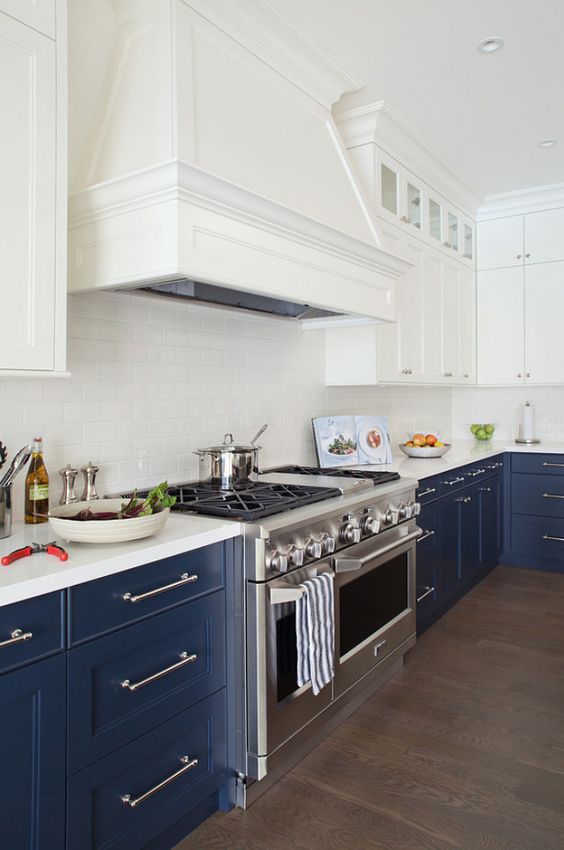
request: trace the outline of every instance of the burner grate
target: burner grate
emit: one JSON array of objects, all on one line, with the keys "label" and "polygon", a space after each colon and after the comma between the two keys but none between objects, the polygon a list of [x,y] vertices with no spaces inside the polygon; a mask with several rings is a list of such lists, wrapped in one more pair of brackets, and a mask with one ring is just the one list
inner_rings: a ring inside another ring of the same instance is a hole
[{"label": "burner grate", "polygon": [[372,480],[375,486],[397,480],[401,477],[399,473],[394,471],[358,470],[338,468],[329,468],[311,467],[295,465],[289,465],[271,469],[267,472],[277,473],[306,475],[317,476],[327,476],[344,478],[367,479]]},{"label": "burner grate", "polygon": [[[178,500],[171,510],[179,512],[190,512],[242,521],[251,521],[343,495],[338,488],[316,487],[288,484],[261,483],[257,482],[240,489],[223,491],[204,483],[190,482],[169,486],[168,492]],[[145,498],[149,490],[144,490],[137,493],[140,498]],[[124,493],[122,498],[130,498],[133,493]]]}]

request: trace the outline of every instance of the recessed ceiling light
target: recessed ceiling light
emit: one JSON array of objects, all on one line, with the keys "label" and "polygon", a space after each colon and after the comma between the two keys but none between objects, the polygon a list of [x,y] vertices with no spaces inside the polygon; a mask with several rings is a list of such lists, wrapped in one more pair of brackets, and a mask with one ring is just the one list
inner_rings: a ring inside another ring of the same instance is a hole
[{"label": "recessed ceiling light", "polygon": [[504,46],[504,41],[500,37],[492,36],[484,38],[477,44],[476,48],[478,52],[485,53],[492,53],[498,51]]},{"label": "recessed ceiling light", "polygon": [[541,141],[540,141],[536,144],[541,148],[549,148],[554,146],[558,143],[556,139],[546,139]]}]

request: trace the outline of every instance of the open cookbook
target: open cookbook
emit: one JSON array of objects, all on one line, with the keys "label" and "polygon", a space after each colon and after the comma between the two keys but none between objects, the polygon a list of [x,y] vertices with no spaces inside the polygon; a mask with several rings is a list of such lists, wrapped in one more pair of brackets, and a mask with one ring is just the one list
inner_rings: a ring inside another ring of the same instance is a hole
[{"label": "open cookbook", "polygon": [[312,419],[318,459],[321,467],[332,467],[391,463],[392,459],[387,420],[386,416],[364,415],[342,416],[320,417]]}]

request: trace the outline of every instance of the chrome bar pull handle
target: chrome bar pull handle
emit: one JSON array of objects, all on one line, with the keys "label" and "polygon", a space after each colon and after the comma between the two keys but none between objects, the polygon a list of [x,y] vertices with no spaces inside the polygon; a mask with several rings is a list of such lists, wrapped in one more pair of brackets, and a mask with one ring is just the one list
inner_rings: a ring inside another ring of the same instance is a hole
[{"label": "chrome bar pull handle", "polygon": [[417,495],[419,499],[436,492],[436,488],[428,488]]},{"label": "chrome bar pull handle", "polygon": [[180,761],[183,766],[168,777],[153,787],[136,798],[132,798],[130,794],[125,794],[121,796],[122,802],[132,809],[136,808],[147,799],[170,784],[181,776],[194,768],[198,765],[198,758],[190,759],[190,756],[181,756]]},{"label": "chrome bar pull handle", "polygon": [[492,488],[490,487],[481,487],[480,489],[479,487],[479,492],[492,492]]},{"label": "chrome bar pull handle", "polygon": [[560,500],[564,499],[564,495],[553,494],[547,493],[543,493],[543,498],[554,499],[560,499]]},{"label": "chrome bar pull handle", "polygon": [[416,540],[417,544],[421,543],[421,542],[435,534],[435,530],[424,529],[422,535]]},{"label": "chrome bar pull handle", "polygon": [[33,632],[25,632],[19,628],[12,631],[9,639],[0,642],[0,648],[2,648],[25,642],[33,638]]},{"label": "chrome bar pull handle", "polygon": [[560,542],[564,542],[564,537],[554,536],[546,534],[544,534],[542,539],[547,540]]},{"label": "chrome bar pull handle", "polygon": [[126,602],[134,604],[153,597],[161,593],[175,589],[184,585],[196,582],[199,578],[197,574],[190,575],[187,573],[183,573],[178,581],[169,584],[141,594],[133,595],[130,591],[123,594],[122,599]]},{"label": "chrome bar pull handle", "polygon": [[426,586],[422,595],[418,596],[416,600],[418,604],[419,603],[435,591],[435,587],[433,586]]},{"label": "chrome bar pull handle", "polygon": [[564,463],[559,463],[543,462],[542,465],[544,467],[549,467],[564,468]]},{"label": "chrome bar pull handle", "polygon": [[180,660],[174,664],[144,679],[134,683],[127,679],[121,682],[121,687],[131,692],[135,692],[144,686],[160,679],[172,672],[196,661],[198,655],[188,653],[185,651],[180,654]]}]

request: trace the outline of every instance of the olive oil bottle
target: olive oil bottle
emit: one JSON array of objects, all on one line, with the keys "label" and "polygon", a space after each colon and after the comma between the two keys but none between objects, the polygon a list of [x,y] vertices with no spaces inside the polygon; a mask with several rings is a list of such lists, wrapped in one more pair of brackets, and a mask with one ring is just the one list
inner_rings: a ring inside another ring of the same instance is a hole
[{"label": "olive oil bottle", "polygon": [[44,463],[42,437],[34,439],[32,446],[32,455],[25,483],[25,523],[30,524],[42,523],[48,521],[49,499],[49,477]]}]

